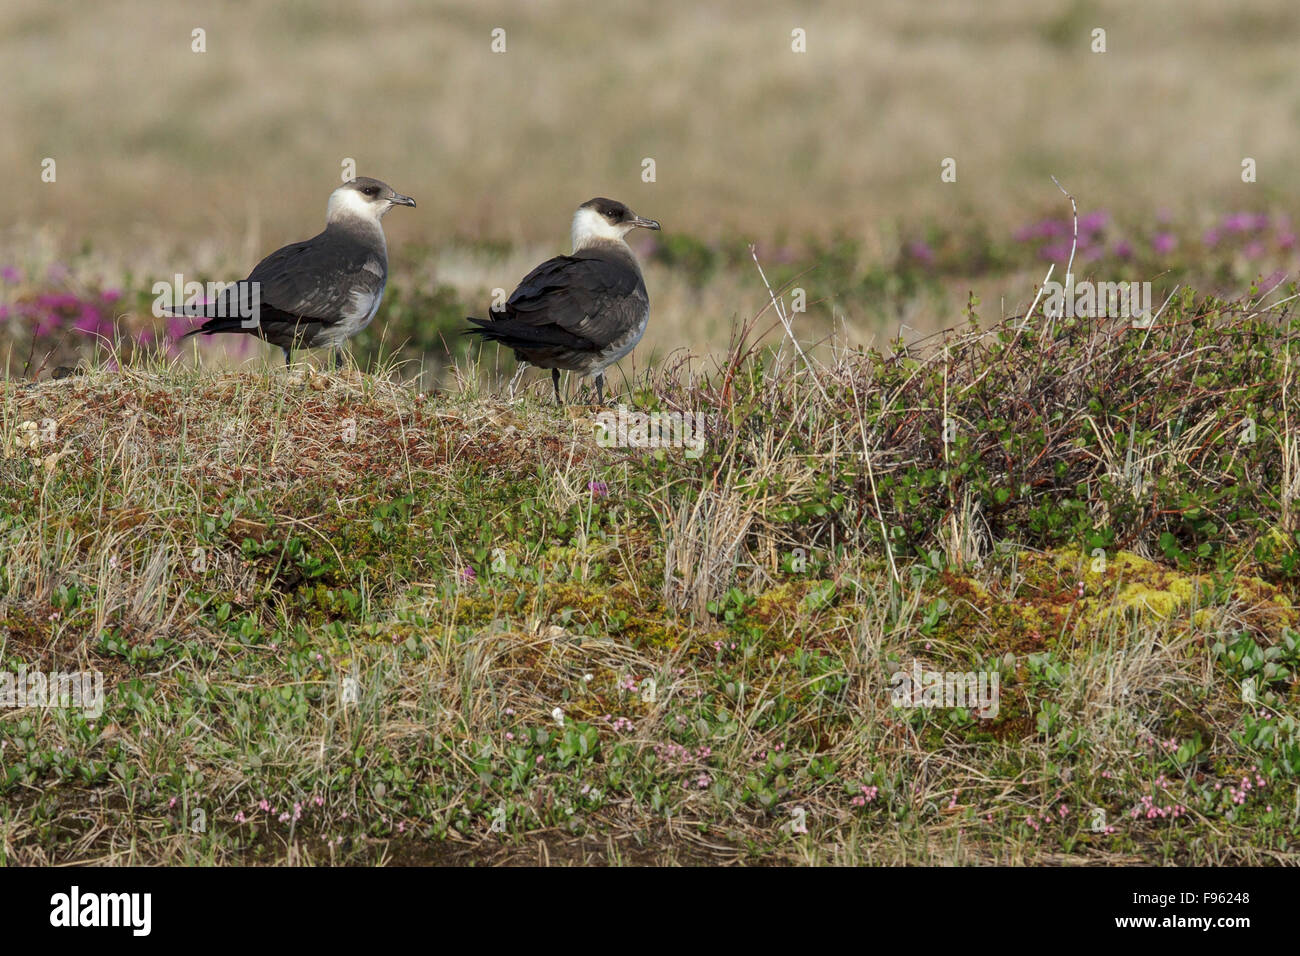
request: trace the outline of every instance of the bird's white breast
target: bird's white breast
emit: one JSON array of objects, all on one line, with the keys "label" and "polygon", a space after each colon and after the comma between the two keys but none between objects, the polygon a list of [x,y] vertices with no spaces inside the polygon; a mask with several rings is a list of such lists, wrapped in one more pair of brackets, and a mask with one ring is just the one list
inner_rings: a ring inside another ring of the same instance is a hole
[{"label": "bird's white breast", "polygon": [[345,323],[352,330],[349,334],[355,334],[368,326],[375,316],[381,303],[385,285],[384,278],[385,274],[384,265],[372,256],[366,260],[362,267],[364,271],[380,278],[381,282],[377,290],[364,286],[355,289],[350,293],[355,307],[345,316]]},{"label": "bird's white breast", "polygon": [[377,291],[362,289],[354,290],[351,295],[355,304],[355,309],[347,318],[347,322],[358,331],[365,328],[373,319],[377,312],[382,299],[383,286]]}]

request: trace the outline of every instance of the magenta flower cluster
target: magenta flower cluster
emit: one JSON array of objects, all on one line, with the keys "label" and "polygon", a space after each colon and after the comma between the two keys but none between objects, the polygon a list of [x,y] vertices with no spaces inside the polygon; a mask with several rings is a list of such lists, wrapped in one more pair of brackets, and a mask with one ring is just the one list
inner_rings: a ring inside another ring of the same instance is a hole
[{"label": "magenta flower cluster", "polygon": [[[1065,262],[1069,258],[1075,234],[1074,217],[1060,218],[1047,218],[1020,228],[1012,235],[1016,242],[1038,244],[1038,256],[1045,260]],[[1110,214],[1103,209],[1081,214],[1078,219],[1078,238],[1075,253],[1077,261],[1088,261],[1097,259],[1107,253],[1105,234],[1110,223]],[[1135,248],[1128,240],[1119,239],[1110,248],[1110,254],[1120,258],[1130,258]]]},{"label": "magenta flower cluster", "polygon": [[[0,321],[14,320],[24,323],[34,337],[41,338],[69,331],[89,336],[112,337],[116,304],[123,297],[119,290],[107,289],[84,296],[70,292],[45,292],[20,298],[11,304],[0,304]],[[17,274],[13,267],[0,268],[0,278],[11,283]]]},{"label": "magenta flower cluster", "polygon": [[[1201,235],[1201,246],[1208,250],[1235,251],[1252,260],[1262,258],[1271,251],[1286,252],[1296,248],[1296,237],[1287,214],[1236,212],[1222,217]],[[1178,238],[1164,225],[1168,216],[1161,215],[1155,232],[1142,242],[1122,237],[1107,240],[1111,217],[1104,209],[1081,214],[1078,219],[1078,242],[1075,254],[1077,263],[1091,261],[1107,255],[1126,260],[1140,254],[1148,254],[1157,259],[1168,259],[1179,246]],[[1016,242],[1036,245],[1039,258],[1062,263],[1068,259],[1074,235],[1074,222],[1072,216],[1047,218],[1024,226],[1012,233]]]},{"label": "magenta flower cluster", "polygon": [[878,787],[862,784],[859,789],[860,793],[851,799],[851,805],[857,807],[861,807],[876,800],[878,796],[879,791]]}]

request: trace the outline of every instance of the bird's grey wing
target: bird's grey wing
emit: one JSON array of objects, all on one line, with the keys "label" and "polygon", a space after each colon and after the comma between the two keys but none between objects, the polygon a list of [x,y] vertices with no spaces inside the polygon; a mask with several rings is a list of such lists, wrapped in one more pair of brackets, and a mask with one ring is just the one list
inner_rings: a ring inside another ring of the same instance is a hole
[{"label": "bird's grey wing", "polygon": [[598,347],[603,347],[626,333],[626,310],[645,308],[648,304],[641,277],[635,268],[614,259],[560,256],[542,263],[525,277],[506,302],[506,310],[510,317],[537,326],[553,325]]},{"label": "bird's grey wing", "polygon": [[261,261],[245,281],[258,283],[261,303],[289,315],[327,324],[368,317],[377,305],[384,288],[386,277],[386,264],[371,251],[359,246],[320,241],[320,237],[281,248]]}]

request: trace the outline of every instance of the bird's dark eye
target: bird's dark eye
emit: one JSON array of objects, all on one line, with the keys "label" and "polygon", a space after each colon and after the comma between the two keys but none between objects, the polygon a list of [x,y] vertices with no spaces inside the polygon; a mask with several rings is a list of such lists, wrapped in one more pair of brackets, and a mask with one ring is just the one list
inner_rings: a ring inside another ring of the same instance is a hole
[{"label": "bird's dark eye", "polygon": [[379,193],[377,187],[370,186],[363,189],[363,193],[369,196],[375,196]]}]

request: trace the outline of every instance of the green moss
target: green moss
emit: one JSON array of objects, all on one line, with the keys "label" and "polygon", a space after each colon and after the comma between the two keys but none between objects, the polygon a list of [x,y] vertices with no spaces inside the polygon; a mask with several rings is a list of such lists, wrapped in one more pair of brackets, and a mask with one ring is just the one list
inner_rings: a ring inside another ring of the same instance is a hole
[{"label": "green moss", "polygon": [[[1145,624],[1177,621],[1185,616],[1189,627],[1200,629],[1214,628],[1218,614],[1211,602],[1217,584],[1211,575],[1182,572],[1126,551],[1109,555],[1102,561],[1071,547],[1045,553],[1023,552],[1017,556],[1016,569],[1019,576],[1013,591],[1009,571],[985,585],[973,577],[948,571],[938,578],[942,593],[953,604],[953,614],[926,635],[933,640],[970,647],[986,654],[1037,652],[1055,646],[1063,634],[1074,640],[1080,635],[1108,633],[1117,623],[1127,630]],[[1233,601],[1233,614],[1267,633],[1277,633],[1282,626],[1293,626],[1300,615],[1292,598],[1273,584],[1256,577],[1242,575],[1230,578],[1218,601]]]}]

